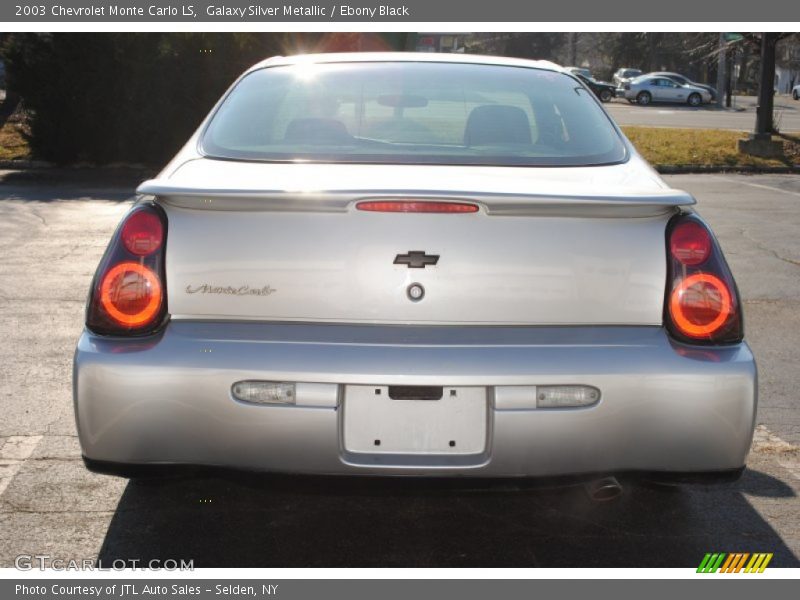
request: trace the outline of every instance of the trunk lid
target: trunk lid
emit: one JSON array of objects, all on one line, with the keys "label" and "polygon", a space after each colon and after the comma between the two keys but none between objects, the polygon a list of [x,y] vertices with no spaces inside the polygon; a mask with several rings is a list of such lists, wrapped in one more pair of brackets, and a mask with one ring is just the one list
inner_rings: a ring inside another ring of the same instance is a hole
[{"label": "trunk lid", "polygon": [[[167,212],[169,223],[166,264],[169,311],[176,318],[325,322],[545,325],[580,324],[661,324],[666,270],[664,228],[675,207],[694,203],[690,195],[667,188],[636,156],[628,164],[606,167],[550,168],[265,164],[200,159],[187,162],[170,175],[143,184],[138,192],[156,196]],[[456,200],[476,203],[479,212],[467,214],[376,213],[356,210],[355,202],[370,199]],[[438,258],[437,263],[411,269],[404,261],[415,252]],[[407,294],[412,283],[424,287],[424,299],[414,302]]]}]

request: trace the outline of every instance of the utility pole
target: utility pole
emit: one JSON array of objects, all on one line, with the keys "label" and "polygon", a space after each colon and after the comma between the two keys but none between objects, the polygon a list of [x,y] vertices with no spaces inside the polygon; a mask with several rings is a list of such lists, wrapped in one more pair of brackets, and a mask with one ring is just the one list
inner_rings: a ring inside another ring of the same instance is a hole
[{"label": "utility pole", "polygon": [[783,144],[781,140],[773,140],[772,135],[774,131],[773,112],[776,45],[781,36],[777,33],[761,33],[760,46],[761,51],[760,80],[758,98],[758,104],[756,108],[756,120],[754,133],[750,134],[749,138],[738,142],[739,151],[749,154],[766,158],[783,158]]},{"label": "utility pole", "polygon": [[735,47],[726,58],[725,90],[725,105],[727,108],[731,108],[732,92],[733,67],[736,60],[736,52]]},{"label": "utility pole", "polygon": [[761,44],[761,59],[759,92],[754,137],[758,139],[769,140],[773,132],[773,112],[776,44],[778,39],[778,33],[762,33]]},{"label": "utility pole", "polygon": [[722,108],[724,105],[724,101],[726,86],[726,75],[727,43],[725,37],[725,32],[719,33],[718,52],[717,83],[716,87],[717,91],[716,101],[718,108]]}]

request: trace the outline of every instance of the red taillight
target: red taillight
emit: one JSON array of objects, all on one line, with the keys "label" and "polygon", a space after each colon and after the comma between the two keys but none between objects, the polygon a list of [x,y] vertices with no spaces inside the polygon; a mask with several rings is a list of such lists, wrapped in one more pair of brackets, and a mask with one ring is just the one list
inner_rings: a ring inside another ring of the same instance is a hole
[{"label": "red taillight", "polygon": [[115,266],[104,274],[100,287],[100,301],[102,306],[113,320],[126,327],[137,327],[151,322],[160,308],[162,297],[161,284],[156,274],[149,268],[140,264],[132,262],[124,262]]},{"label": "red taillight", "polygon": [[166,321],[166,304],[164,258],[164,251],[166,239],[166,217],[162,209],[154,203],[144,203],[133,208],[115,234],[97,270],[88,302],[86,321],[87,328],[96,333],[108,335],[143,335],[153,333]]},{"label": "red taillight", "polygon": [[147,211],[140,211],[132,214],[126,221],[121,232],[121,238],[127,250],[138,257],[153,253],[160,247],[163,240],[163,225],[158,215]]},{"label": "red taillight", "polygon": [[732,276],[719,247],[705,224],[693,215],[677,215],[670,223],[667,229],[668,269],[668,286],[665,307],[665,323],[672,336],[681,341],[693,343],[710,343],[719,344],[740,342],[743,337],[742,317],[738,293]]},{"label": "red taillight", "polygon": [[386,201],[363,201],[356,204],[358,210],[377,212],[421,213],[473,213],[478,211],[478,206],[470,203],[454,202],[440,202],[428,201],[388,200]]},{"label": "red taillight", "polygon": [[692,266],[701,264],[707,260],[711,252],[711,238],[707,229],[699,223],[692,221],[685,221],[675,226],[670,236],[670,250],[673,257],[677,259],[683,264]]},{"label": "red taillight", "polygon": [[719,330],[731,314],[732,305],[731,294],[724,282],[716,276],[706,273],[696,273],[682,280],[673,291],[670,301],[669,310],[674,323],[685,335],[692,337],[704,337],[712,335]]}]

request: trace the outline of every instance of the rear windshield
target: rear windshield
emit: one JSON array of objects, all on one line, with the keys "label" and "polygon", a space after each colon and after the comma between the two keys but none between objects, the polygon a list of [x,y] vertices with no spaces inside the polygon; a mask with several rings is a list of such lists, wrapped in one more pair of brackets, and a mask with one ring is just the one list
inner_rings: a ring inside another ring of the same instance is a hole
[{"label": "rear windshield", "polygon": [[623,161],[627,154],[622,140],[590,91],[566,74],[537,69],[469,64],[412,62],[302,64],[267,68],[251,72],[238,83],[211,119],[200,142],[203,153],[212,157],[246,160],[331,162],[567,166],[606,164]]}]

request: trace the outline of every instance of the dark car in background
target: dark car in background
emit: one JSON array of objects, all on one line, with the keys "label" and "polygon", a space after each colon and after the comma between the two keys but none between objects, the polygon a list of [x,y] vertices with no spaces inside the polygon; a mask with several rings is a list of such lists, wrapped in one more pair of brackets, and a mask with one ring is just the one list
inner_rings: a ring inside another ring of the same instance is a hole
[{"label": "dark car in background", "polygon": [[579,79],[604,103],[610,102],[616,95],[616,87],[610,83],[598,81],[590,77],[587,77],[579,73],[573,72],[574,75]]},{"label": "dark car in background", "polygon": [[571,66],[573,67],[566,67],[566,70],[576,75],[581,75],[587,78],[592,78],[592,74],[590,69],[583,67],[577,67]]}]

